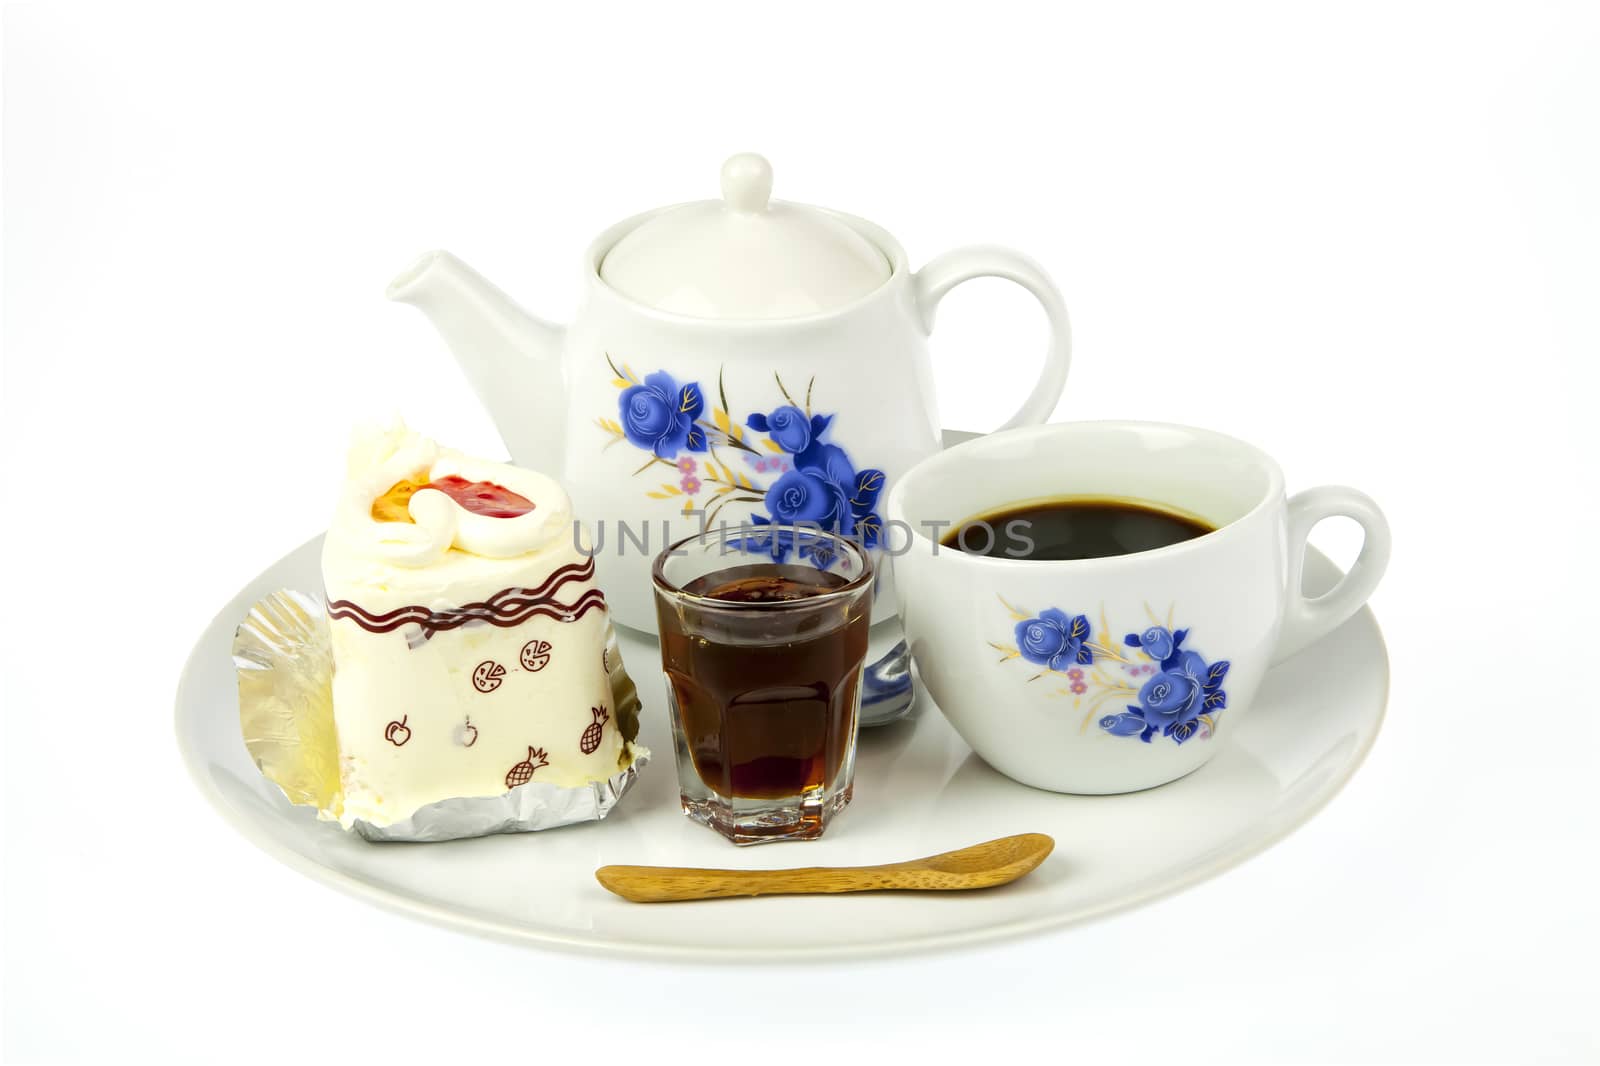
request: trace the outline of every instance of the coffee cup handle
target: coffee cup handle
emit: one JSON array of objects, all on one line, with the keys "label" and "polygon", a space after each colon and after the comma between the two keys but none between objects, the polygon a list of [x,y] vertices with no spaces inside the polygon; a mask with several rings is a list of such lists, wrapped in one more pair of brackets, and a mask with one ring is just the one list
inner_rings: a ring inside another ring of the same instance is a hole
[{"label": "coffee cup handle", "polygon": [[[1323,486],[1303,491],[1288,499],[1287,544],[1288,556],[1287,605],[1274,658],[1275,663],[1295,654],[1341,625],[1366,603],[1385,572],[1391,553],[1391,535],[1387,521],[1374,500],[1357,490],[1342,486]],[[1322,519],[1343,515],[1355,519],[1364,529],[1364,544],[1353,566],[1331,590],[1319,596],[1307,598],[1301,588],[1309,534]]]},{"label": "coffee cup handle", "polygon": [[962,282],[982,277],[996,277],[1014,282],[1033,294],[1046,313],[1050,334],[1044,365],[1026,401],[999,429],[1043,423],[1051,416],[1064,388],[1070,364],[1071,328],[1064,301],[1056,285],[1038,264],[1025,255],[1000,246],[976,245],[954,249],[927,262],[912,278],[924,330],[931,334],[938,304],[947,293]]}]

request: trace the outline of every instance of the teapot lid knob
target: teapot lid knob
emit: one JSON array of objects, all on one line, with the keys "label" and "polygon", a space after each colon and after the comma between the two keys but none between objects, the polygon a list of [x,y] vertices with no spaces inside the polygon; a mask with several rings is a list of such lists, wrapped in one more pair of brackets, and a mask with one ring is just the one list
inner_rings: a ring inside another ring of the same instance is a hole
[{"label": "teapot lid knob", "polygon": [[727,158],[720,171],[722,197],[672,206],[647,214],[600,255],[599,274],[608,287],[649,308],[694,318],[713,320],[768,320],[814,315],[845,306],[884,285],[896,268],[883,248],[845,216],[809,206],[772,199],[772,166],[760,154],[742,153]]},{"label": "teapot lid knob", "polygon": [[754,153],[739,153],[727,159],[721,168],[721,187],[725,204],[733,211],[744,213],[760,213],[766,211],[772,190],[772,169],[770,163],[761,155]]}]

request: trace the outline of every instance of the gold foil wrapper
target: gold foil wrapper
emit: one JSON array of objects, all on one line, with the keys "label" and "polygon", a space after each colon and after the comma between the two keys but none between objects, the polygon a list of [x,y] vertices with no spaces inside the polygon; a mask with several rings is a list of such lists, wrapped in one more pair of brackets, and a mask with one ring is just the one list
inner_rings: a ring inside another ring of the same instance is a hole
[{"label": "gold foil wrapper", "polygon": [[[292,590],[279,590],[258,601],[236,631],[232,651],[238,678],[240,724],[245,745],[263,775],[279,787],[292,804],[315,807],[320,819],[339,821],[343,810],[338,742],[333,720],[331,636],[323,603],[315,597]],[[495,796],[451,798],[423,806],[401,821],[381,827],[357,818],[352,827],[366,839],[376,841],[439,841],[501,833],[533,831],[603,818],[631,787],[650,754],[636,743],[640,703],[635,686],[624,667],[615,631],[608,626],[606,660],[618,727],[624,739],[628,765],[609,778],[570,788],[532,781]]]}]

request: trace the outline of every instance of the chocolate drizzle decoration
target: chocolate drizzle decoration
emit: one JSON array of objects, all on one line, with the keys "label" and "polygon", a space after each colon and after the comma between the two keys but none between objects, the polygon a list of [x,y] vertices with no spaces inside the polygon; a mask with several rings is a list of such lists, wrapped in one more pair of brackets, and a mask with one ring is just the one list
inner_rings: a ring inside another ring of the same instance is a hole
[{"label": "chocolate drizzle decoration", "polygon": [[420,635],[408,638],[412,648],[418,647],[437,633],[481,622],[508,629],[540,616],[567,622],[576,621],[596,607],[605,608],[605,597],[599,588],[588,589],[571,605],[561,603],[554,594],[570,582],[590,580],[594,573],[594,563],[592,557],[581,563],[572,563],[557,569],[536,589],[514,587],[501,590],[486,600],[436,612],[421,606],[408,606],[375,615],[350,600],[336,600],[328,604],[327,614],[330,619],[347,619],[370,632],[383,634],[414,624],[420,628]]}]

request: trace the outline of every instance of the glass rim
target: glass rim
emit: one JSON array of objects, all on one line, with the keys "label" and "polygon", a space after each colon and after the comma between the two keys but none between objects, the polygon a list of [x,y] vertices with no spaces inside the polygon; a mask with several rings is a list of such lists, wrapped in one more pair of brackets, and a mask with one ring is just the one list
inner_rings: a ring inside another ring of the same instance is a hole
[{"label": "glass rim", "polygon": [[868,550],[853,539],[811,526],[781,525],[775,523],[766,528],[777,530],[788,529],[827,541],[854,554],[862,564],[862,572],[842,586],[800,599],[779,601],[746,601],[724,600],[685,591],[682,586],[672,583],[663,572],[668,560],[682,556],[675,554],[681,547],[715,538],[726,539],[738,530],[730,528],[707,529],[670,544],[656,556],[651,569],[652,582],[656,592],[701,608],[735,611],[780,611],[816,609],[849,597],[869,587],[875,576],[875,568]]}]

